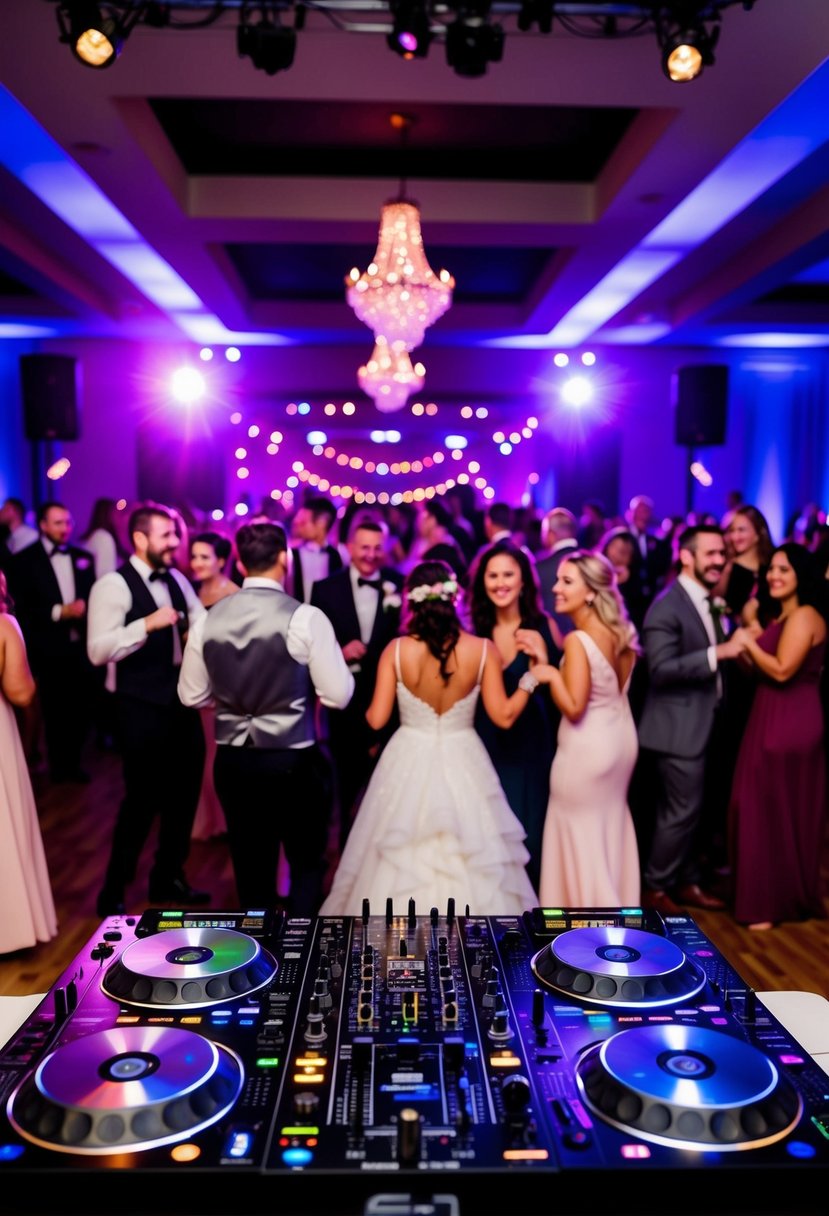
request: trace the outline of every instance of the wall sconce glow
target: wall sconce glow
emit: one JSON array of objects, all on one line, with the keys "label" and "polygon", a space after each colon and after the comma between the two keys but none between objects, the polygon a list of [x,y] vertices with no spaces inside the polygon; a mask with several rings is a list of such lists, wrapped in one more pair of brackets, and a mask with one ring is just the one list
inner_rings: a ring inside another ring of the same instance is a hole
[{"label": "wall sconce glow", "polygon": [[447,435],[444,441],[445,447],[451,450],[466,449],[468,441],[466,437],[461,435]]},{"label": "wall sconce glow", "polygon": [[238,347],[232,346],[225,349],[225,357],[228,362],[235,363],[241,359],[241,352]]},{"label": "wall sconce glow", "polygon": [[564,402],[577,408],[587,404],[593,397],[593,386],[587,378],[580,376],[573,376],[565,382],[561,389],[561,397]]},{"label": "wall sconce glow", "polygon": [[710,487],[713,483],[713,478],[710,472],[706,468],[702,462],[698,461],[694,461],[690,466],[690,471],[692,475],[698,483],[705,487]]},{"label": "wall sconce glow", "polygon": [[204,362],[208,362],[213,359],[214,353],[210,347],[204,347],[200,350],[199,355],[200,359]]},{"label": "wall sconce glow", "polygon": [[46,477],[53,481],[60,480],[68,471],[71,466],[69,458],[61,457],[50,465],[46,472]]},{"label": "wall sconce glow", "polygon": [[183,404],[190,404],[201,398],[205,391],[206,386],[203,376],[195,368],[184,367],[174,371],[172,379],[172,392],[175,399]]},{"label": "wall sconce glow", "polygon": [[563,352],[559,352],[555,354],[553,361],[556,366],[562,368],[568,366],[569,362],[569,356]]}]

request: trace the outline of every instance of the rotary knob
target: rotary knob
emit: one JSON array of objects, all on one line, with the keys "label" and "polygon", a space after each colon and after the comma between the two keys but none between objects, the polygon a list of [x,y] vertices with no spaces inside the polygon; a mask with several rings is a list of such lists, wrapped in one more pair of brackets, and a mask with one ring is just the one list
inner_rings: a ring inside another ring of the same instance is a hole
[{"label": "rotary knob", "polygon": [[509,1116],[525,1115],[530,1102],[531,1094],[530,1086],[527,1078],[520,1074],[512,1074],[504,1078],[501,1091],[505,1111]]}]

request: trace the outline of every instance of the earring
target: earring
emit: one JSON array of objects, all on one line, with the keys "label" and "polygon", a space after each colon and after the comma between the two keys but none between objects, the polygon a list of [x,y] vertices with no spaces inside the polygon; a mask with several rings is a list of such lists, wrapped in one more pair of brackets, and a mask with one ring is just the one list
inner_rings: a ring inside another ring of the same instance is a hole
[{"label": "earring", "polygon": [[588,607],[592,607],[594,602],[594,597],[589,597],[591,598],[586,598],[586,604]]}]

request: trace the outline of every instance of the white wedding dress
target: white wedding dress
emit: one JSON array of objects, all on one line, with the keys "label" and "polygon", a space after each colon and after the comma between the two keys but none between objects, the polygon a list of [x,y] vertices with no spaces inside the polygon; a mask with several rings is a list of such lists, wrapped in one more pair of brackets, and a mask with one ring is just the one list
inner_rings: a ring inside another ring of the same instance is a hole
[{"label": "white wedding dress", "polygon": [[414,898],[417,914],[427,914],[433,906],[443,914],[451,897],[459,914],[468,906],[472,914],[515,914],[538,904],[525,869],[529,855],[524,845],[524,828],[510,809],[489,756],[473,725],[484,655],[475,687],[442,715],[411,692],[401,681],[398,640],[395,657],[400,725],[381,754],[354,821],[329,893],[320,910],[321,915],[361,915],[363,899],[368,898],[372,914],[384,913],[388,897],[392,899],[395,916],[407,913],[409,899]]}]

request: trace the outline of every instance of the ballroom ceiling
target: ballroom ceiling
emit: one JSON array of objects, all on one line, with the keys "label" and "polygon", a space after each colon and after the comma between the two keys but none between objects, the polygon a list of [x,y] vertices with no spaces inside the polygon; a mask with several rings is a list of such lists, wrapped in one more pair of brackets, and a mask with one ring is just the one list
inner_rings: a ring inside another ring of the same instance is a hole
[{"label": "ballroom ceiling", "polygon": [[[367,346],[367,331],[345,302],[344,277],[353,266],[364,269],[374,253],[381,204],[401,193],[420,204],[426,253],[434,270],[445,266],[457,279],[453,305],[428,333],[429,345],[539,347],[670,344],[708,348],[829,344],[829,59],[827,0],[734,2],[723,11],[715,62],[694,82],[674,84],[663,75],[655,36],[579,38],[555,19],[550,33],[518,29],[521,4],[496,6],[505,37],[502,59],[472,78],[448,66],[441,32],[425,57],[406,62],[386,46],[390,12],[383,3],[308,5],[291,66],[270,76],[237,52],[238,4],[207,25],[194,5],[189,28],[136,25],[116,62],[100,72],[84,66],[59,42],[55,0],[2,0],[0,62],[0,337],[82,336],[268,345],[294,342]],[[394,112],[411,118],[404,135],[390,121]]]}]

